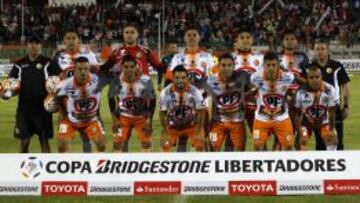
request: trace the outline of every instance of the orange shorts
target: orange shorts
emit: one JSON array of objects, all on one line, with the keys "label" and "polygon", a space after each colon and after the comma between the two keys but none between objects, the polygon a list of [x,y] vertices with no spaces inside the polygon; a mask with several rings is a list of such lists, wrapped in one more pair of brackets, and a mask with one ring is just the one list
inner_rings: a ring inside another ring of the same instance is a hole
[{"label": "orange shorts", "polygon": [[[326,143],[329,141],[334,143],[334,145],[337,141],[337,139],[336,137],[332,137],[330,136],[331,132],[329,128],[329,125],[322,125],[321,127],[320,125],[319,131],[320,135],[325,142]],[[312,132],[312,128],[309,128],[304,126],[303,128],[302,126],[303,132],[302,136],[301,134],[300,137],[300,141],[302,144],[306,144],[309,139],[311,138]],[[335,129],[334,130],[336,133]]]},{"label": "orange shorts", "polygon": [[274,133],[277,137],[281,146],[286,147],[292,147],[294,143],[294,134],[292,124],[290,118],[288,118],[282,121],[280,121],[272,120],[274,121],[262,121],[255,119],[253,129],[253,137],[254,145],[262,145],[266,144],[268,137],[270,133]]},{"label": "orange shorts", "polygon": [[149,135],[145,133],[144,128],[147,118],[141,117],[131,117],[121,116],[118,120],[120,123],[121,128],[120,128],[119,132],[118,132],[114,135],[113,140],[116,144],[116,142],[120,142],[124,143],[128,140],[132,130],[134,128],[138,135],[138,139],[139,139],[141,143],[150,142],[151,142],[151,134]]},{"label": "orange shorts", "polygon": [[101,123],[98,120],[81,124],[75,124],[68,120],[64,120],[60,122],[59,127],[58,139],[68,141],[74,138],[75,134],[76,131],[80,131],[84,132],[86,136],[90,139],[95,139],[103,135],[103,131]]},{"label": "orange shorts", "polygon": [[244,149],[246,140],[246,133],[245,126],[244,122],[214,122],[216,123],[212,123],[210,132],[209,137],[211,144],[215,151],[216,151],[220,150],[226,135],[227,134],[229,135],[234,147],[237,149]]},{"label": "orange shorts", "polygon": [[[169,142],[164,143],[162,144],[162,148],[165,150],[170,150],[176,143],[179,137],[184,136],[190,138],[192,146],[196,148],[204,148],[205,146],[204,140],[195,139],[196,136],[195,127],[191,127],[181,130],[179,130],[171,128],[168,128],[167,131],[168,135],[170,138]],[[203,131],[201,137],[205,136],[203,135]]]}]

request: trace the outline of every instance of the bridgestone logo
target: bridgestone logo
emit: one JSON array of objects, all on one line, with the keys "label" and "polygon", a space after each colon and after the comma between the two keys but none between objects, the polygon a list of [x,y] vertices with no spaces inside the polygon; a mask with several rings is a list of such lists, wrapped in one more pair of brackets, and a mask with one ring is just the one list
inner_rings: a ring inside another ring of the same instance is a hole
[{"label": "bridgestone logo", "polygon": [[93,186],[91,187],[90,188],[90,192],[102,192],[107,193],[112,192],[116,193],[114,192],[131,192],[131,187],[101,187]]},{"label": "bridgestone logo", "polygon": [[37,186],[11,186],[13,187],[9,186],[0,186],[0,193],[3,192],[17,192],[15,193],[23,192],[37,192],[39,191],[39,187]]},{"label": "bridgestone logo", "polygon": [[223,186],[185,186],[184,188],[184,192],[221,192],[225,191],[225,187]]},{"label": "bridgestone logo", "polygon": [[321,191],[322,188],[321,185],[298,185],[292,186],[280,185],[280,189],[278,190],[283,191]]}]

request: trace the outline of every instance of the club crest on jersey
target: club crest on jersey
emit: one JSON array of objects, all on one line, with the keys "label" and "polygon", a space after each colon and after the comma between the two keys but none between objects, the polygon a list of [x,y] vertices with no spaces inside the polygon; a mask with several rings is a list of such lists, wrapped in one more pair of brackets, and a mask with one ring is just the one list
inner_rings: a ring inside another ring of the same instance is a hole
[{"label": "club crest on jersey", "polygon": [[279,108],[284,102],[284,96],[279,94],[267,94],[263,96],[263,101],[265,105],[265,106],[271,110]]},{"label": "club crest on jersey", "polygon": [[36,68],[39,70],[44,67],[43,66],[41,63],[37,63],[39,64],[36,64]]},{"label": "club crest on jersey", "polygon": [[329,67],[327,67],[326,71],[328,74],[332,73],[332,69]]},{"label": "club crest on jersey", "polygon": [[137,52],[136,54],[136,58],[139,59],[142,57],[142,53],[141,52]]},{"label": "club crest on jersey", "polygon": [[220,95],[217,98],[217,102],[222,106],[226,107],[235,105],[239,103],[240,102],[241,94],[237,91],[233,92],[232,92]]},{"label": "club crest on jersey", "polygon": [[81,112],[87,112],[91,111],[95,109],[97,105],[97,101],[96,98],[90,97],[92,98],[81,99],[74,102],[74,106],[76,111]]}]

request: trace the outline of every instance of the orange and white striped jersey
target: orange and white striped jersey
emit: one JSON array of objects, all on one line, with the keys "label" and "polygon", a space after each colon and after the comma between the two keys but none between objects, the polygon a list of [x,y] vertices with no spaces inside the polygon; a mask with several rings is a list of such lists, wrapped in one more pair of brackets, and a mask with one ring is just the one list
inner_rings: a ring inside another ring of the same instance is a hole
[{"label": "orange and white striped jersey", "polygon": [[263,55],[259,53],[249,52],[233,52],[232,55],[234,57],[235,63],[235,70],[242,70],[247,72],[250,73],[250,74],[255,72],[261,70],[263,62]]},{"label": "orange and white striped jersey", "polygon": [[279,70],[277,79],[274,81],[270,81],[265,79],[265,71],[263,70],[252,74],[250,79],[252,84],[258,88],[258,93],[257,102],[256,106],[255,119],[262,121],[268,121],[273,120],[282,121],[288,118],[288,105],[286,101],[286,94],[289,87],[292,83],[294,79],[294,75],[290,72],[286,72]]},{"label": "orange and white striped jersey", "polygon": [[195,53],[189,53],[185,50],[184,52],[176,54],[172,59],[170,65],[169,70],[172,71],[176,66],[180,65],[184,65],[187,70],[188,70],[188,74],[191,81],[196,81],[200,80],[209,75],[212,68],[215,65],[214,62],[213,56],[209,53],[204,51],[199,51]]},{"label": "orange and white striped jersey", "polygon": [[309,123],[324,124],[329,124],[329,116],[328,114],[329,108],[332,108],[339,104],[339,99],[337,95],[334,87],[327,83],[323,82],[319,91],[312,91],[307,88],[302,88],[297,91],[296,96],[295,107],[301,110],[305,118],[305,121]]},{"label": "orange and white striped jersey", "polygon": [[[305,70],[306,66],[308,63],[308,58],[305,53],[296,51],[293,55],[289,55],[284,53],[283,52],[279,54],[280,64],[281,66],[284,70],[292,72],[295,76],[302,76],[302,72]],[[297,81],[294,81],[292,85],[291,84],[290,89],[295,90],[296,90],[301,86],[295,82]]]},{"label": "orange and white striped jersey", "polygon": [[168,125],[174,128],[189,127],[194,124],[196,116],[196,111],[202,109],[206,108],[204,102],[204,100],[201,93],[195,86],[191,85],[187,86],[185,91],[183,93],[177,92],[172,83],[163,89],[160,95],[160,111],[166,112],[168,120]]},{"label": "orange and white striped jersey", "polygon": [[233,80],[229,82],[225,82],[221,80],[219,74],[212,75],[208,77],[206,84],[206,88],[208,95],[212,97],[212,121],[219,122],[240,122],[244,120],[245,98],[245,88],[247,88],[249,80],[249,77],[247,73],[242,70],[235,75]]},{"label": "orange and white striped jersey", "polygon": [[77,52],[73,54],[68,53],[64,50],[59,52],[54,56],[54,61],[52,62],[56,64],[54,65],[59,68],[61,71],[65,72],[66,77],[68,78],[72,76],[73,74],[74,69],[75,65],[75,59],[81,56],[85,57],[89,60],[89,64],[92,65],[99,65],[98,61],[95,54],[88,48],[86,47],[81,47],[79,52]]},{"label": "orange and white striped jersey", "polygon": [[81,124],[97,120],[97,113],[99,106],[101,93],[98,90],[98,86],[99,80],[97,75],[89,74],[89,77],[85,85],[81,86],[77,85],[76,81],[74,76],[66,79],[61,82],[57,87],[57,91],[56,93],[57,97],[67,96],[66,104],[67,118],[73,123],[77,124]]},{"label": "orange and white striped jersey", "polygon": [[131,83],[125,82],[124,80],[120,80],[120,87],[117,93],[118,102],[118,106],[117,106],[120,111],[120,115],[130,117],[145,117],[149,116],[149,109],[148,107],[150,100],[155,99],[155,93],[151,79],[149,76],[142,74],[135,82]]}]

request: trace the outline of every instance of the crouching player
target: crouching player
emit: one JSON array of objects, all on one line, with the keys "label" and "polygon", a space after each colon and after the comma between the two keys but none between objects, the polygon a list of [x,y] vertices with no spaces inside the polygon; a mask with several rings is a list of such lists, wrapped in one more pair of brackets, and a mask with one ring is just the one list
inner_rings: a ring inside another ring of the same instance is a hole
[{"label": "crouching player", "polygon": [[89,72],[89,60],[85,57],[78,57],[75,61],[74,76],[62,81],[58,86],[56,94],[56,99],[60,107],[60,121],[58,139],[59,142],[58,147],[59,152],[63,153],[65,152],[69,152],[70,142],[73,138],[76,131],[82,132],[91,140],[96,144],[97,151],[101,152],[105,152],[105,140],[102,131],[102,126],[97,115],[97,112],[99,108],[100,96],[101,95],[97,88],[99,81],[98,76],[94,75]]},{"label": "crouching player", "polygon": [[152,131],[152,119],[156,103],[155,99],[156,99],[154,88],[150,77],[142,73],[141,69],[138,65],[136,58],[130,55],[124,55],[121,62],[121,72],[119,80],[115,80],[119,83],[114,90],[116,95],[114,104],[115,104],[114,110],[112,110],[113,122],[113,131],[117,133],[114,134],[114,151],[118,152],[122,152],[126,143],[128,142],[133,128],[137,131],[139,140],[140,140],[143,152],[150,152],[152,147],[152,139],[151,135]]},{"label": "crouching player", "polygon": [[256,151],[263,150],[270,133],[274,133],[277,137],[283,150],[290,150],[293,148],[294,136],[292,124],[288,112],[288,105],[286,101],[286,94],[289,87],[292,83],[294,79],[293,73],[280,70],[279,59],[276,53],[272,52],[268,52],[264,57],[264,70],[255,73],[251,75],[251,81],[258,89],[257,107],[255,115],[255,119],[253,129],[253,135],[254,147]]},{"label": "crouching player", "polygon": [[311,135],[312,131],[318,131],[327,147],[327,150],[336,150],[337,144],[337,137],[335,129],[335,108],[339,101],[339,99],[333,86],[330,85],[322,81],[322,77],[321,70],[316,66],[312,66],[306,70],[307,80],[306,86],[297,92],[295,106],[297,108],[296,121],[295,123],[299,138],[300,147],[301,151],[306,149],[306,145]]},{"label": "crouching player", "polygon": [[234,58],[229,54],[225,54],[219,57],[219,73],[212,75],[208,78],[205,86],[208,93],[212,98],[212,108],[211,129],[209,134],[209,138],[213,151],[220,151],[223,142],[225,137],[229,136],[235,151],[244,151],[246,143],[246,132],[244,122],[245,96],[244,92],[246,87],[248,89],[249,79],[249,75],[244,71],[234,72],[235,67]]},{"label": "crouching player", "polygon": [[171,151],[171,149],[179,137],[188,137],[196,151],[205,151],[205,142],[203,125],[204,121],[206,107],[201,92],[194,86],[189,84],[189,80],[187,75],[188,73],[186,69],[183,65],[178,65],[173,70],[173,82],[164,89],[162,91],[160,97],[160,121],[164,130],[161,139],[162,151]]}]

